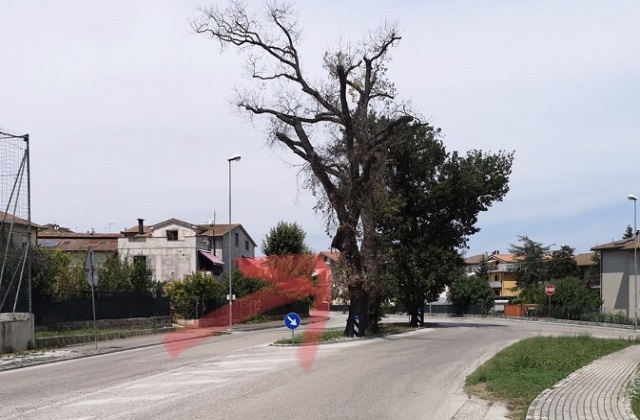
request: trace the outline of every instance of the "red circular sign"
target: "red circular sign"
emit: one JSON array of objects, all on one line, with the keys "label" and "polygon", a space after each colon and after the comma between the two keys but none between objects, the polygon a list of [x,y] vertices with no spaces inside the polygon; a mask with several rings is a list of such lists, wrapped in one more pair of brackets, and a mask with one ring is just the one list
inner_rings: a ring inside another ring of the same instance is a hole
[{"label": "red circular sign", "polygon": [[550,284],[546,284],[548,285],[545,285],[545,293],[546,295],[551,296],[555,293],[555,289],[554,285]]}]

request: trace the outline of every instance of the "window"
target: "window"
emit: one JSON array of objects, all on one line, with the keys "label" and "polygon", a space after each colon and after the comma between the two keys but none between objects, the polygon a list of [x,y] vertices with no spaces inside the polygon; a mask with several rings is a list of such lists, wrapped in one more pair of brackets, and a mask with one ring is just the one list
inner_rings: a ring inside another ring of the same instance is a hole
[{"label": "window", "polygon": [[245,241],[245,251],[249,251],[249,242],[247,241]]},{"label": "window", "polygon": [[178,239],[178,231],[176,230],[167,230],[166,233],[166,237],[168,241],[177,241]]},{"label": "window", "polygon": [[236,248],[239,247],[239,234],[237,233],[233,234],[235,235],[235,246]]}]

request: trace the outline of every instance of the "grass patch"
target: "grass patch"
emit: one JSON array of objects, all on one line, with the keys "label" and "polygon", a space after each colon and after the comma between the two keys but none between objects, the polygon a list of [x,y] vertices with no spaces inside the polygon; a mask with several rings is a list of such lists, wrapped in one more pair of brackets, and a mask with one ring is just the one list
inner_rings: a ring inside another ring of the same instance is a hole
[{"label": "grass patch", "polygon": [[542,392],[575,371],[601,357],[620,350],[634,344],[638,344],[638,340],[608,339],[599,339],[586,336],[577,336],[573,337],[536,337],[523,340],[501,351],[494,357],[481,366],[466,379],[466,391],[483,399],[503,401],[513,409],[513,418],[525,418],[527,409],[533,400]]},{"label": "grass patch", "polygon": [[[88,335],[94,335],[94,328],[82,328],[80,329],[73,329],[51,330],[35,331],[35,337],[38,338],[56,337],[65,336]],[[119,333],[124,332],[135,331],[148,328],[154,328],[152,327],[139,326],[136,328],[124,328],[102,329],[97,329],[97,334],[104,333]]]},{"label": "grass patch", "polygon": [[[371,338],[403,333],[419,329],[419,327],[412,327],[405,323],[393,323],[389,324],[381,324],[378,333],[372,334],[364,338]],[[339,330],[324,331],[321,335],[319,341],[322,342],[329,342],[349,339],[344,336],[342,328]],[[307,342],[318,342],[318,334],[312,331],[306,334],[299,333],[294,335],[294,344],[303,344]],[[292,344],[291,337],[276,341],[275,344]]]},{"label": "grass patch", "polygon": [[631,399],[631,407],[633,412],[636,417],[640,418],[640,377],[636,377],[632,383],[629,391],[629,395]]}]

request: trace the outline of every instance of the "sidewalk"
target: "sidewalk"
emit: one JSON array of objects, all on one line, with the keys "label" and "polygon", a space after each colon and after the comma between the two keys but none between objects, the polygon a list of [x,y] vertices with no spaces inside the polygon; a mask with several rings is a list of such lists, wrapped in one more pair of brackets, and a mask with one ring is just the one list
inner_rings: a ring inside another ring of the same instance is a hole
[{"label": "sidewalk", "polygon": [[[12,354],[0,354],[0,371],[15,369],[31,366],[104,354],[164,344],[163,339],[168,335],[165,333],[116,339],[105,341],[98,341],[98,349],[93,342],[59,348],[28,351]],[[233,331],[240,332],[246,332],[274,328],[284,327],[284,322],[280,320],[256,324],[238,324],[233,326]],[[311,324],[321,321],[327,317],[311,316],[302,319],[301,325]],[[189,334],[190,329],[185,329],[184,340],[190,340],[202,335]],[[180,334],[173,333],[171,337],[174,342],[180,339]],[[229,332],[222,330],[223,335]],[[206,335],[206,330],[202,330]]]},{"label": "sidewalk", "polygon": [[635,345],[623,350],[603,357],[575,372],[549,389],[540,394],[529,407],[526,420],[535,420],[574,419],[587,420],[637,420],[631,409],[630,401],[627,397],[627,385],[635,377],[640,360],[640,345]]}]

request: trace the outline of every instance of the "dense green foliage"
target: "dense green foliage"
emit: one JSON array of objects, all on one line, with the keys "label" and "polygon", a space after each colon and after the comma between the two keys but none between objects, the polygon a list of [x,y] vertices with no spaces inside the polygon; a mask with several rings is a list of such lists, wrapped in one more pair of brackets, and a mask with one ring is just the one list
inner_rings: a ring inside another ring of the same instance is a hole
[{"label": "dense green foliage", "polygon": [[[57,301],[63,301],[75,296],[80,292],[88,290],[90,287],[86,280],[86,272],[84,268],[86,252],[70,253],[54,249],[36,248],[32,251],[32,269],[33,277],[32,282],[34,294],[48,300]],[[159,284],[153,277],[151,270],[143,263],[135,263],[128,259],[123,260],[116,254],[111,254],[104,262],[98,261],[98,284],[95,290],[114,292],[158,292]]]},{"label": "dense green foliage", "polygon": [[481,366],[466,379],[467,390],[472,390],[474,385],[484,384],[492,399],[498,399],[509,403],[515,407],[518,414],[526,414],[527,407],[540,393],[578,369],[603,356],[623,349],[638,342],[628,340],[598,339],[586,336],[576,337],[536,337],[523,340],[503,350]]},{"label": "dense green foliage", "polygon": [[518,258],[515,270],[515,276],[518,287],[524,292],[530,291],[536,289],[549,280],[547,259],[548,261],[550,246],[543,246],[542,243],[534,241],[526,236],[518,236],[521,245],[511,244],[509,252]]},{"label": "dense green foliage", "polygon": [[489,281],[489,269],[488,258],[489,258],[486,254],[482,254],[480,257],[480,261],[477,268],[475,272],[475,275],[482,279],[486,281]]},{"label": "dense green foliage", "polygon": [[481,305],[483,313],[488,313],[492,308],[494,303],[495,295],[487,280],[476,275],[469,276],[462,274],[449,286],[448,295],[448,299],[451,303],[464,306],[477,304]]},{"label": "dense green foliage", "polygon": [[[39,248],[32,249],[32,286],[34,295],[53,301],[61,301],[66,300],[73,296],[80,290],[85,290],[89,288],[86,278],[86,273],[83,266],[77,261],[72,261],[72,256],[68,253],[53,249]],[[86,254],[82,253],[76,257],[76,260],[82,259],[83,263]]]},{"label": "dense green foliage", "polygon": [[139,292],[153,291],[157,289],[159,285],[154,279],[151,271],[145,263],[139,262],[133,262],[129,259],[121,259],[117,254],[113,254],[106,259],[104,263],[99,266],[98,274],[99,276],[98,290],[105,291],[116,291]]},{"label": "dense green foliage", "polygon": [[439,137],[439,131],[429,126],[422,125],[405,135],[404,141],[389,151],[386,163],[386,184],[388,199],[378,210],[377,219],[378,229],[381,234],[380,248],[385,256],[387,273],[395,279],[396,297],[415,321],[417,310],[422,308],[426,301],[434,301],[446,286],[453,283],[464,263],[458,251],[466,245],[469,236],[480,230],[476,225],[478,214],[487,210],[495,201],[501,201],[507,192],[513,154],[501,152],[492,155],[475,149],[462,156],[455,152],[448,152]]},{"label": "dense green foliage", "polygon": [[597,312],[602,304],[602,300],[597,291],[586,287],[579,279],[575,278],[554,279],[555,293],[551,299],[553,312],[553,316],[557,318],[570,319],[576,320],[581,319],[585,313],[590,313]]},{"label": "dense green foliage", "polygon": [[262,244],[262,251],[266,256],[273,255],[285,255],[306,254],[312,252],[304,242],[306,234],[302,228],[296,223],[288,223],[281,220],[275,227],[271,228],[269,233],[264,237]]},{"label": "dense green foliage", "polygon": [[562,245],[559,250],[553,251],[550,253],[551,257],[547,264],[548,280],[552,280],[570,277],[579,277],[579,270],[575,260],[574,249],[566,245]]},{"label": "dense green foliage", "polygon": [[174,310],[177,315],[188,318],[197,317],[199,312],[206,312],[207,308],[199,308],[204,304],[205,300],[214,299],[223,300],[227,292],[224,285],[209,273],[205,272],[195,272],[179,280],[178,279],[167,282],[164,286],[165,294],[171,298]]}]

